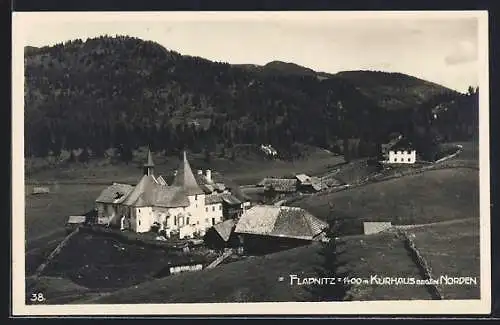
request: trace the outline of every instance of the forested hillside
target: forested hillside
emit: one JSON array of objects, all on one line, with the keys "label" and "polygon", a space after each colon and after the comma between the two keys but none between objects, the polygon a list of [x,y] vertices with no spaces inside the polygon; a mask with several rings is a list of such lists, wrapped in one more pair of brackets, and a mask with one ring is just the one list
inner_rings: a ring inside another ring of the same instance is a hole
[{"label": "forested hillside", "polygon": [[[85,41],[75,40],[49,47],[25,49],[25,148],[27,156],[45,156],[51,153],[56,155],[64,149],[88,148],[97,157],[102,156],[107,148],[119,147],[124,158],[130,150],[139,146],[148,145],[154,150],[165,150],[167,154],[174,154],[184,147],[194,151],[213,151],[216,145],[223,145],[228,148],[241,143],[257,144],[270,143],[290,157],[294,143],[302,143],[331,149],[338,140],[355,137],[370,148],[391,132],[400,131],[413,119],[411,111],[438,96],[460,97],[443,87],[401,74],[385,74],[380,79],[380,73],[364,72],[332,75],[322,73],[314,76],[314,71],[292,64],[274,62],[259,68],[249,65],[236,66],[221,62],[213,62],[202,58],[182,55],[168,50],[156,43],[125,36],[110,37],[103,36]],[[376,88],[373,78],[384,81],[384,85]],[[392,114],[395,108],[405,108],[404,114]],[[364,155],[372,154],[371,149],[366,149]],[[293,73],[282,73],[288,69]]]}]

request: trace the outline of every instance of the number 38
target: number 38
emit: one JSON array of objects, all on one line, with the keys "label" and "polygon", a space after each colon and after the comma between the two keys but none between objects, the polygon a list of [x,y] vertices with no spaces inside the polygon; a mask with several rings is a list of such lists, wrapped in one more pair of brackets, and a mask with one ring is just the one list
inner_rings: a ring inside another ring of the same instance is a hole
[{"label": "number 38", "polygon": [[30,301],[33,302],[41,302],[45,301],[45,297],[44,297],[43,293],[33,293],[31,296]]}]

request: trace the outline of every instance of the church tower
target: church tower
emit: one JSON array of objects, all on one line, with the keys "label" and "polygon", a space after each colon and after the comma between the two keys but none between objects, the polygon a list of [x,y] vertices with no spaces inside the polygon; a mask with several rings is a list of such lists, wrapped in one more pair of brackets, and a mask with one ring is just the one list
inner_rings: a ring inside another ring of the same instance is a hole
[{"label": "church tower", "polygon": [[153,176],[154,174],[154,166],[155,166],[152,158],[152,154],[150,150],[148,148],[148,152],[147,161],[143,166],[144,174],[148,176]]}]

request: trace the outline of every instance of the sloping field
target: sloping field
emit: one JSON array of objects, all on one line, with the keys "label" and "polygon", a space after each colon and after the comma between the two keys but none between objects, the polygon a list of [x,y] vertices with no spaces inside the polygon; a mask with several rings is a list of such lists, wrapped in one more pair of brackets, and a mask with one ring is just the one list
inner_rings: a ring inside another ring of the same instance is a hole
[{"label": "sloping field", "polygon": [[480,295],[480,252],[479,219],[470,219],[468,220],[461,220],[451,223],[445,223],[412,228],[407,230],[408,233],[416,235],[413,240],[423,256],[427,261],[432,269],[435,279],[441,276],[458,277],[476,277],[477,281],[477,285],[456,284],[442,285],[439,287],[445,299],[479,299]]},{"label": "sloping field", "polygon": [[79,233],[70,239],[68,243],[49,265],[45,269],[42,276],[59,277],[71,280],[76,284],[101,291],[109,291],[134,285],[153,278],[170,266],[178,264],[188,264],[192,262],[201,263],[203,259],[198,256],[183,256],[178,253],[160,248],[147,247],[134,244],[126,244],[116,239],[102,235],[86,233]]},{"label": "sloping field", "polygon": [[[47,277],[33,278],[26,278],[26,304],[38,304],[42,303],[49,304],[63,304],[74,300],[93,297],[97,293],[93,293],[90,289],[76,284],[68,279],[53,277]],[[33,294],[37,295],[41,293],[43,295],[42,302],[38,301],[34,302],[30,300],[35,298]]]},{"label": "sloping field", "polygon": [[[345,225],[342,230],[348,234],[361,233],[363,221],[390,221],[396,224],[419,224],[474,217],[479,218],[479,182],[477,170],[464,168],[456,168],[428,171],[414,175],[397,178],[370,184],[339,192],[313,195],[297,201],[293,205],[301,207],[306,209],[318,217],[325,219],[332,217],[341,220]],[[333,205],[333,212],[330,211],[330,204]]]},{"label": "sloping field", "polygon": [[[301,278],[316,276],[316,270],[322,263],[319,243],[264,256],[252,257],[215,268],[192,273],[179,274],[120,290],[99,298],[80,302],[85,303],[183,303],[225,302],[315,301],[308,285],[290,285],[290,275],[294,274]],[[371,275],[388,276],[405,276],[419,278],[418,270],[406,251],[401,241],[392,233],[371,236],[358,236],[344,239],[345,243],[341,246],[345,252],[341,254],[341,260],[346,262],[345,267],[351,276],[367,278]],[[431,299],[431,297],[424,286],[386,286],[362,285],[353,289],[353,300],[408,299]]]},{"label": "sloping field", "polygon": [[106,185],[90,185],[86,184],[70,185],[63,184],[48,186],[52,193],[40,195],[30,195],[32,186],[25,186],[25,213],[26,237],[28,250],[45,244],[45,240],[39,241],[44,237],[64,237],[64,225],[69,215],[81,215],[89,211],[94,205],[94,201]]}]

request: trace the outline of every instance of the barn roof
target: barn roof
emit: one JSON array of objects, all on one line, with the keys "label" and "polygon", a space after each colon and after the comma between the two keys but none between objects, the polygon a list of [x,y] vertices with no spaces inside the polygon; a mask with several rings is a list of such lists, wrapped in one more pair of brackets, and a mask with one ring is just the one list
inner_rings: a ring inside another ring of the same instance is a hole
[{"label": "barn roof", "polygon": [[191,195],[204,194],[203,190],[200,187],[197,182],[193,173],[190,165],[187,159],[186,153],[184,150],[183,155],[183,160],[177,170],[177,173],[171,186],[182,187],[186,191],[187,195]]},{"label": "barn roof", "polygon": [[311,179],[312,178],[305,174],[299,174],[295,176],[298,181],[302,183],[306,183],[310,181]]},{"label": "barn roof", "polygon": [[320,235],[327,226],[327,223],[315,217],[304,209],[296,207],[262,205],[253,207],[243,213],[238,222],[235,229],[236,233],[263,235],[278,237],[296,238],[308,240],[316,240],[317,236]]},{"label": "barn roof", "polygon": [[294,192],[296,189],[296,180],[294,179],[280,178],[264,178],[260,183],[259,181],[258,186],[263,186],[269,189],[271,188],[278,192]]},{"label": "barn roof", "polygon": [[114,183],[108,187],[103,190],[95,201],[99,203],[122,203],[133,190],[134,188],[133,186],[126,184]]},{"label": "barn roof", "polygon": [[224,201],[228,204],[233,205],[241,204],[243,202],[240,200],[235,196],[230,193],[213,193],[215,194],[206,195],[205,200],[205,204],[213,204],[220,203]]},{"label": "barn roof", "polygon": [[69,216],[67,220],[67,223],[70,224],[78,224],[85,223],[86,219],[86,217],[84,216]]},{"label": "barn roof", "polygon": [[213,227],[215,230],[226,243],[229,240],[230,236],[233,231],[235,226],[235,221],[232,219],[231,219],[215,224]]}]

